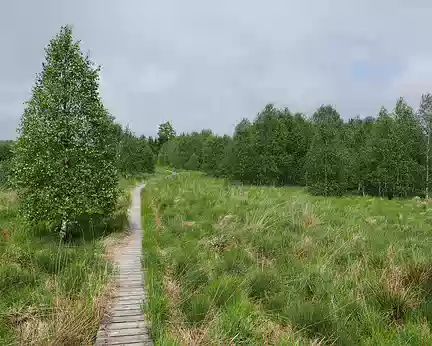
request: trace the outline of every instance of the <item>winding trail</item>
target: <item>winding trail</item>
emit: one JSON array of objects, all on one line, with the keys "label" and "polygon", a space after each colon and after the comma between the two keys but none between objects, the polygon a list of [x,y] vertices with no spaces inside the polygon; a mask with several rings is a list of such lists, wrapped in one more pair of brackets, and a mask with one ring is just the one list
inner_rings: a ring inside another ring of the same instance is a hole
[{"label": "winding trail", "polygon": [[97,335],[96,346],[107,345],[153,345],[149,331],[148,324],[141,310],[141,305],[146,299],[141,261],[143,232],[141,228],[141,202],[140,193],[145,184],[135,188],[130,209],[130,239],[123,252],[117,262],[119,271],[116,276],[117,288],[114,301],[105,322],[101,324],[100,328]]}]

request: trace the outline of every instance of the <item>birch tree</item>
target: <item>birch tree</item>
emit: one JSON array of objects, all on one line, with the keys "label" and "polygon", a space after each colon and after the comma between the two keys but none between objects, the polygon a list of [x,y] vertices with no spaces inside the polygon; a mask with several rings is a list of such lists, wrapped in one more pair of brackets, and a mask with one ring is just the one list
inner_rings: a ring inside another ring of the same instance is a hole
[{"label": "birch tree", "polygon": [[426,163],[425,170],[425,197],[429,199],[429,187],[430,167],[431,145],[432,119],[432,95],[429,93],[422,95],[420,107],[417,113],[419,121],[421,125],[423,133],[426,138],[425,159]]},{"label": "birch tree", "polygon": [[81,53],[79,43],[74,41],[71,28],[65,25],[46,48],[46,60],[33,88],[32,96],[24,111],[18,131],[19,136],[14,149],[14,182],[19,194],[22,210],[27,219],[33,223],[45,222],[50,228],[58,230],[62,235],[110,216],[116,205],[118,189],[117,156],[117,142],[113,120],[102,103],[98,89],[99,70],[88,57]]},{"label": "birch tree", "polygon": [[305,167],[306,175],[306,182],[309,189],[313,194],[334,195],[340,195],[346,192],[347,184],[347,171],[349,160],[348,153],[341,139],[341,135],[343,130],[343,122],[338,112],[330,105],[319,107],[313,116],[313,120],[315,127],[315,131],[310,149],[306,157]]}]

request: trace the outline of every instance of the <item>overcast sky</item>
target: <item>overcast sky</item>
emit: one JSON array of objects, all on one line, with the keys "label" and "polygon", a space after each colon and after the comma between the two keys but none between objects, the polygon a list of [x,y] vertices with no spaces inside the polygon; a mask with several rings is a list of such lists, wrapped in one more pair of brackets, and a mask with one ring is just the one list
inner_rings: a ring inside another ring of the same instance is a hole
[{"label": "overcast sky", "polygon": [[155,135],[159,123],[170,119],[178,132],[210,128],[220,134],[231,134],[236,123],[243,117],[252,119],[268,102],[311,114],[316,107],[324,103],[334,104],[344,118],[377,114],[381,104],[393,108],[397,98],[402,95],[416,108],[422,92],[432,92],[432,48],[430,36],[432,29],[432,4],[427,0],[304,0],[300,1],[284,0],[167,0],[73,0],[2,0],[0,6],[0,138],[14,138],[16,128],[23,110],[23,102],[29,98],[35,75],[41,68],[45,46],[63,24],[73,24],[75,38],[82,40],[82,47],[101,68],[101,93],[107,107],[120,123],[129,125],[136,134]]}]

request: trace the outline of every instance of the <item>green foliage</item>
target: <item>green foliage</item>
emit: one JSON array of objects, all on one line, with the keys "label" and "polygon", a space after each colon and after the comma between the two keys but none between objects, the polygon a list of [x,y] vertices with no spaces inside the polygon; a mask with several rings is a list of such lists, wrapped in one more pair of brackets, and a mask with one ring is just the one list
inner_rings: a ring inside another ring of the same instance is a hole
[{"label": "green foliage", "polygon": [[171,139],[175,137],[176,133],[172,126],[171,122],[168,121],[159,125],[158,136],[157,140],[158,146],[158,148],[160,148],[167,142]]},{"label": "green foliage", "polygon": [[365,119],[361,119],[358,117],[349,120],[345,127],[345,142],[350,155],[350,170],[348,173],[348,190],[357,190],[357,193],[364,195],[366,190],[370,188],[370,181],[369,162],[371,153],[367,149],[367,142],[371,135],[374,125],[375,119],[370,117]]},{"label": "green foliage", "polygon": [[7,140],[3,141],[0,141],[0,162],[3,161],[10,160],[12,157],[13,152],[12,154],[13,141]]},{"label": "green foliage", "polygon": [[306,184],[314,194],[333,195],[342,195],[347,190],[348,184],[348,177],[347,177],[349,161],[350,161],[349,152],[342,142],[343,130],[343,123],[340,116],[334,108],[330,106],[321,106],[313,116],[313,120],[315,127],[315,132],[310,149],[307,155],[305,164]]},{"label": "green foliage", "polygon": [[123,131],[122,129],[119,135],[119,143],[118,166],[119,172],[125,177],[131,177],[143,173],[153,173],[155,170],[155,156],[148,142],[145,138],[138,138],[131,132],[129,128],[127,128]]},{"label": "green foliage", "polygon": [[11,174],[11,160],[3,160],[5,161],[0,161],[0,187],[10,187],[11,181],[10,182]]},{"label": "green foliage", "polygon": [[201,168],[204,172],[218,176],[222,175],[221,169],[221,165],[224,158],[225,152],[225,147],[229,141],[229,137],[227,136],[222,137],[218,136],[209,136],[204,142],[202,153],[202,161]]},{"label": "green foliage", "polygon": [[113,213],[118,193],[117,187],[118,181],[116,166],[116,143],[112,118],[102,104],[98,90],[98,68],[94,68],[88,56],[84,56],[80,51],[79,43],[73,41],[71,27],[65,26],[49,44],[46,49],[46,61],[43,65],[43,70],[37,77],[31,100],[27,104],[18,130],[19,137],[14,148],[14,183],[19,193],[23,212],[29,221],[36,223],[43,221],[50,227],[64,232],[77,226],[87,228],[90,223],[109,217]]},{"label": "green foliage", "polygon": [[234,146],[232,153],[234,165],[232,168],[232,179],[247,183],[253,183],[253,176],[257,173],[254,169],[255,163],[254,164],[255,153],[253,151],[253,145],[254,141],[253,138],[254,134],[252,125],[248,119],[242,119],[235,129],[233,138]]},{"label": "green foliage", "polygon": [[150,136],[148,138],[144,138],[146,137],[144,136],[139,137],[143,140],[146,140],[150,148],[155,156],[157,156],[159,149],[159,145],[157,139],[154,138]]},{"label": "green foliage", "polygon": [[368,178],[369,184],[378,191],[378,195],[383,195],[387,190],[393,179],[394,166],[396,162],[393,150],[392,149],[394,134],[394,128],[395,126],[393,118],[389,115],[386,109],[382,108],[369,137],[367,141],[366,150],[368,158]]},{"label": "green foliage", "polygon": [[172,138],[163,144],[159,152],[158,161],[160,165],[168,165],[175,168],[194,169],[200,169],[202,162],[202,152],[203,144],[208,135],[206,134],[200,134],[195,132],[189,135],[182,134],[182,135]]},{"label": "green foliage", "polygon": [[403,98],[399,98],[394,111],[395,127],[393,144],[392,149],[396,158],[396,162],[394,174],[394,182],[393,186],[395,194],[402,197],[406,197],[415,193],[417,187],[422,180],[423,173],[424,155],[422,154],[424,146],[424,140],[420,125],[417,121],[414,111],[409,105],[407,105]]},{"label": "green foliage", "polygon": [[334,108],[328,105],[319,107],[310,119],[299,113],[292,114],[287,108],[279,109],[270,104],[266,105],[253,121],[244,118],[237,125],[232,136],[218,136],[208,130],[173,137],[163,145],[159,153],[159,163],[177,168],[192,169],[196,167],[210,175],[217,177],[224,177],[233,182],[246,184],[279,186],[286,185],[296,185],[307,186],[312,193],[319,195],[338,195],[349,194],[408,197],[414,195],[429,195],[430,177],[431,140],[432,96],[425,94],[417,114],[401,97],[397,102],[395,109],[391,114],[385,108],[381,109],[377,118],[369,117],[362,119],[358,116],[345,122]]},{"label": "green foliage", "polygon": [[13,153],[13,148],[14,142],[9,140],[0,141],[0,187],[6,187],[6,188],[11,186],[11,165]]},{"label": "green foliage", "polygon": [[193,153],[185,165],[184,168],[188,170],[199,170],[200,167],[199,162],[199,157],[194,153]]}]

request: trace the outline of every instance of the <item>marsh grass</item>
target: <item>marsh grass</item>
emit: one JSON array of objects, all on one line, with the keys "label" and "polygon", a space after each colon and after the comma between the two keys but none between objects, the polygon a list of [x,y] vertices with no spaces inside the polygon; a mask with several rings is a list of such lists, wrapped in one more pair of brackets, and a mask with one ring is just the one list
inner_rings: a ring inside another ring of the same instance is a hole
[{"label": "marsh grass", "polygon": [[0,345],[89,345],[93,344],[111,289],[110,273],[112,269],[110,263],[105,257],[104,237],[125,230],[127,223],[127,210],[129,203],[129,188],[134,181],[122,181],[120,188],[123,192],[119,201],[116,213],[103,227],[88,230],[85,237],[80,236],[61,242],[58,235],[49,233],[42,229],[29,229],[19,215],[15,192],[5,190],[0,192],[0,279]]},{"label": "marsh grass", "polygon": [[[302,344],[369,345],[430,344],[432,340],[432,260],[430,253],[432,242],[432,210],[430,204],[417,200],[386,200],[364,197],[327,198],[311,196],[300,188],[284,188],[231,186],[224,181],[208,178],[199,173],[178,174],[175,178],[151,180],[143,194],[143,213],[145,260],[149,298],[147,310],[152,321],[153,336],[159,344],[270,344],[287,345]],[[155,220],[154,210],[158,210],[158,227]]]}]

